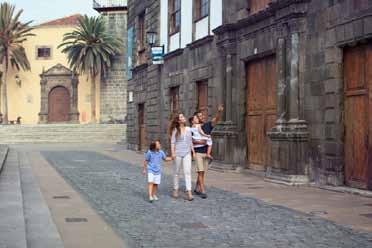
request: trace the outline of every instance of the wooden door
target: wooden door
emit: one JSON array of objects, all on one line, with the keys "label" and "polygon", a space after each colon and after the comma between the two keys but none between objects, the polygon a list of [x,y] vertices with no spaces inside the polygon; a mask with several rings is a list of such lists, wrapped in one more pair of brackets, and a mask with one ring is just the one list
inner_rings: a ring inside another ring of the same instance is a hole
[{"label": "wooden door", "polygon": [[69,91],[64,87],[61,86],[53,88],[49,94],[48,105],[48,122],[65,122],[69,121],[70,103],[70,98]]},{"label": "wooden door", "polygon": [[205,113],[205,116],[208,116],[208,83],[206,82],[198,82],[197,85],[197,98],[198,102],[197,106],[197,110],[203,112],[204,115]]},{"label": "wooden door", "polygon": [[372,187],[371,151],[372,143],[371,137],[372,125],[372,48],[372,44],[349,48],[344,49],[344,89],[345,111],[345,142],[344,146],[345,154],[345,178],[346,184],[352,187],[367,189]]},{"label": "wooden door", "polygon": [[257,170],[264,170],[267,165],[271,164],[271,142],[269,138],[266,134],[275,124],[276,118],[276,70],[275,57],[271,56],[251,62],[247,66],[247,107],[246,105],[247,114],[246,118],[248,167]]},{"label": "wooden door", "polygon": [[143,150],[142,151],[146,150],[146,132],[145,127],[144,110],[144,104],[139,104],[138,107],[138,126],[139,124],[138,131],[139,129],[138,146],[139,150]]}]

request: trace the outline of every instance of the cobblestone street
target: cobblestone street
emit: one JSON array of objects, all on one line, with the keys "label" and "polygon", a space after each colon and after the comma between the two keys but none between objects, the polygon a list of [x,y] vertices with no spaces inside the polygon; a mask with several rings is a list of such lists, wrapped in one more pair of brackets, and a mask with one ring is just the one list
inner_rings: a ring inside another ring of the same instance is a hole
[{"label": "cobblestone street", "polygon": [[209,197],[205,200],[196,197],[192,203],[181,199],[174,200],[170,197],[171,181],[170,175],[163,175],[159,195],[160,201],[153,204],[147,203],[145,178],[142,176],[140,167],[129,164],[95,152],[87,151],[45,151],[41,153],[48,161],[93,207],[118,233],[132,247],[263,247],[333,247],[337,248],[366,247],[372,247],[372,234],[358,232],[348,228],[314,216],[304,214],[284,207],[268,204],[256,199],[225,191],[215,188],[208,188]]}]

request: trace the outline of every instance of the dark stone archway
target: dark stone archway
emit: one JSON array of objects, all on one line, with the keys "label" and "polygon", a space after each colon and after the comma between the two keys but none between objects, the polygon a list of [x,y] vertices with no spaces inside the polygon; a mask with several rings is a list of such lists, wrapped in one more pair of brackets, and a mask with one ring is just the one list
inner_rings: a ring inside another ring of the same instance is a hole
[{"label": "dark stone archway", "polygon": [[79,123],[79,113],[77,108],[78,102],[78,75],[74,73],[70,70],[61,64],[57,64],[40,75],[41,79],[40,83],[41,87],[41,107],[39,115],[39,123],[42,124],[49,123],[48,117],[49,111],[49,94],[51,90],[57,87],[63,87],[68,90],[70,99],[69,100],[69,110],[67,123]]}]

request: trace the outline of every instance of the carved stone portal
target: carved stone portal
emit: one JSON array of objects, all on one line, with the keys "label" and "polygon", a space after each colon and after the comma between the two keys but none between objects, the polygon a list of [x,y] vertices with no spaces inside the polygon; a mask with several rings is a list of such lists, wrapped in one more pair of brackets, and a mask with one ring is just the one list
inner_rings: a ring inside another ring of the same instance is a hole
[{"label": "carved stone portal", "polygon": [[68,119],[63,123],[79,123],[79,113],[77,108],[78,104],[78,75],[67,68],[61,64],[57,64],[40,75],[41,79],[40,83],[41,87],[41,107],[39,115],[39,124],[51,123],[48,117],[50,115],[49,111],[51,111],[49,108],[49,95],[54,88],[61,87],[65,88],[68,92],[69,98],[68,115]]}]

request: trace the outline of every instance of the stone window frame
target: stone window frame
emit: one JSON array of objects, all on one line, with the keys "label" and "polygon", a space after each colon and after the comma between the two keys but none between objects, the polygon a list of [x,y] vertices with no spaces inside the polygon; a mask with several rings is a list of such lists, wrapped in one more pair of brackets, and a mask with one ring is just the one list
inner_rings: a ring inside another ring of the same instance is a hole
[{"label": "stone window frame", "polygon": [[136,20],[135,30],[136,42],[136,64],[137,66],[146,63],[146,9],[144,9],[141,13],[137,15]]},{"label": "stone window frame", "polygon": [[[42,46],[36,46],[35,49],[35,56],[36,60],[51,60],[53,56],[53,48],[52,46],[44,45]],[[39,57],[39,49],[46,49],[46,48],[50,50],[50,53],[48,57]]]},{"label": "stone window frame", "polygon": [[[168,24],[169,36],[171,36],[179,32],[180,32],[181,26],[181,0],[168,0]],[[177,17],[179,14],[179,23],[177,23]],[[178,4],[178,9],[177,6],[177,2]]]}]

